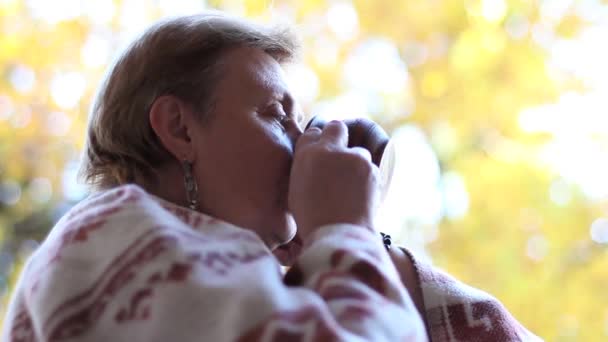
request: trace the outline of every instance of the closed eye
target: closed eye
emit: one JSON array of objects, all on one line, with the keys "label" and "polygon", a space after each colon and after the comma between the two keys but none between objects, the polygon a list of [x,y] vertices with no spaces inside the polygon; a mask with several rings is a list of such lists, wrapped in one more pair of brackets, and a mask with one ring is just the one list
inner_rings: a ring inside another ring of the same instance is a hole
[{"label": "closed eye", "polygon": [[273,100],[264,106],[264,114],[271,116],[281,122],[285,122],[290,120],[295,122],[298,126],[302,123],[304,117],[296,108],[294,99],[289,93],[285,93],[281,96],[274,96]]},{"label": "closed eye", "polygon": [[263,112],[264,115],[275,120],[279,123],[283,124],[285,122],[291,118],[284,112],[282,105],[278,102],[273,102],[273,103],[267,106],[266,107]]}]

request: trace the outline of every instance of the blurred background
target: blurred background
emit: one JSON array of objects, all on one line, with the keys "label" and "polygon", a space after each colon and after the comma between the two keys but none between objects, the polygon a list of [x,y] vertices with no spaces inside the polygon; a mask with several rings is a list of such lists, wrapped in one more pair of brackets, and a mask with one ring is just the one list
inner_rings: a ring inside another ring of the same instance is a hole
[{"label": "blurred background", "polygon": [[295,24],[304,42],[303,62],[287,67],[291,85],[306,112],[335,118],[368,117],[380,123],[392,136],[398,148],[396,175],[379,218],[383,228],[420,255],[464,281],[496,295],[526,327],[550,341],[605,341],[608,333],[608,0],[338,0],[334,1],[176,0],[0,0],[0,324],[21,266],[55,222],[71,206],[86,195],[86,189],[75,180],[91,98],[112,58],[134,35],[158,18],[215,8],[262,21],[287,21]]}]

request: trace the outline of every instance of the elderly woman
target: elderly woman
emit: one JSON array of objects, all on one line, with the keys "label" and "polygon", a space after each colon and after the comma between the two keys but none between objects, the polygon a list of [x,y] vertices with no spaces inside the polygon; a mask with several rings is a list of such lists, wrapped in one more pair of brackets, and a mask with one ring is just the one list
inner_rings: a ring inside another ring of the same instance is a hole
[{"label": "elderly woman", "polygon": [[[331,122],[323,129],[300,129],[301,114],[285,82],[281,66],[295,57],[298,45],[289,31],[261,26],[215,13],[172,19],[154,25],[130,45],[113,66],[99,92],[91,114],[82,171],[96,192],[69,211],[57,224],[26,265],[13,298],[3,333],[4,341],[276,341],[367,340],[372,341],[533,340],[538,339],[516,322],[493,297],[464,285],[415,259],[403,249],[393,248],[387,252],[372,222],[378,199],[378,172],[365,149],[347,147],[348,131],[342,122]],[[278,260],[293,266],[284,274]]]}]

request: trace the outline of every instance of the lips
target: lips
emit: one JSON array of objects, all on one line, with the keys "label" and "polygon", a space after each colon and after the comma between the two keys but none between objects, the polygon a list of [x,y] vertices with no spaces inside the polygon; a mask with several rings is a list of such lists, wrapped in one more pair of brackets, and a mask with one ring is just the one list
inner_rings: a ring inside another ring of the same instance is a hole
[{"label": "lips", "polygon": [[275,256],[283,266],[289,266],[293,265],[299,256],[302,250],[302,241],[299,235],[298,234],[289,242],[276,248],[273,252]]}]

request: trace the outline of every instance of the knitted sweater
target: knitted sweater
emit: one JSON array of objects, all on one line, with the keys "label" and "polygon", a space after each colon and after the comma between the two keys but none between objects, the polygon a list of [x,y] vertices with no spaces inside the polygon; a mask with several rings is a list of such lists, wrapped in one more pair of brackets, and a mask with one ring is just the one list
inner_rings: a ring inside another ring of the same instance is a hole
[{"label": "knitted sweater", "polygon": [[135,185],[126,185],[90,196],[69,211],[56,225],[25,266],[13,295],[2,333],[2,341],[424,341],[488,340],[497,341],[533,340],[537,338],[516,322],[496,300],[482,292],[466,286],[426,265],[415,261],[426,309],[425,317],[420,317],[394,266],[376,233],[363,227],[341,224],[320,227],[307,241],[295,265],[284,273],[274,256],[255,233],[152,196]]}]

